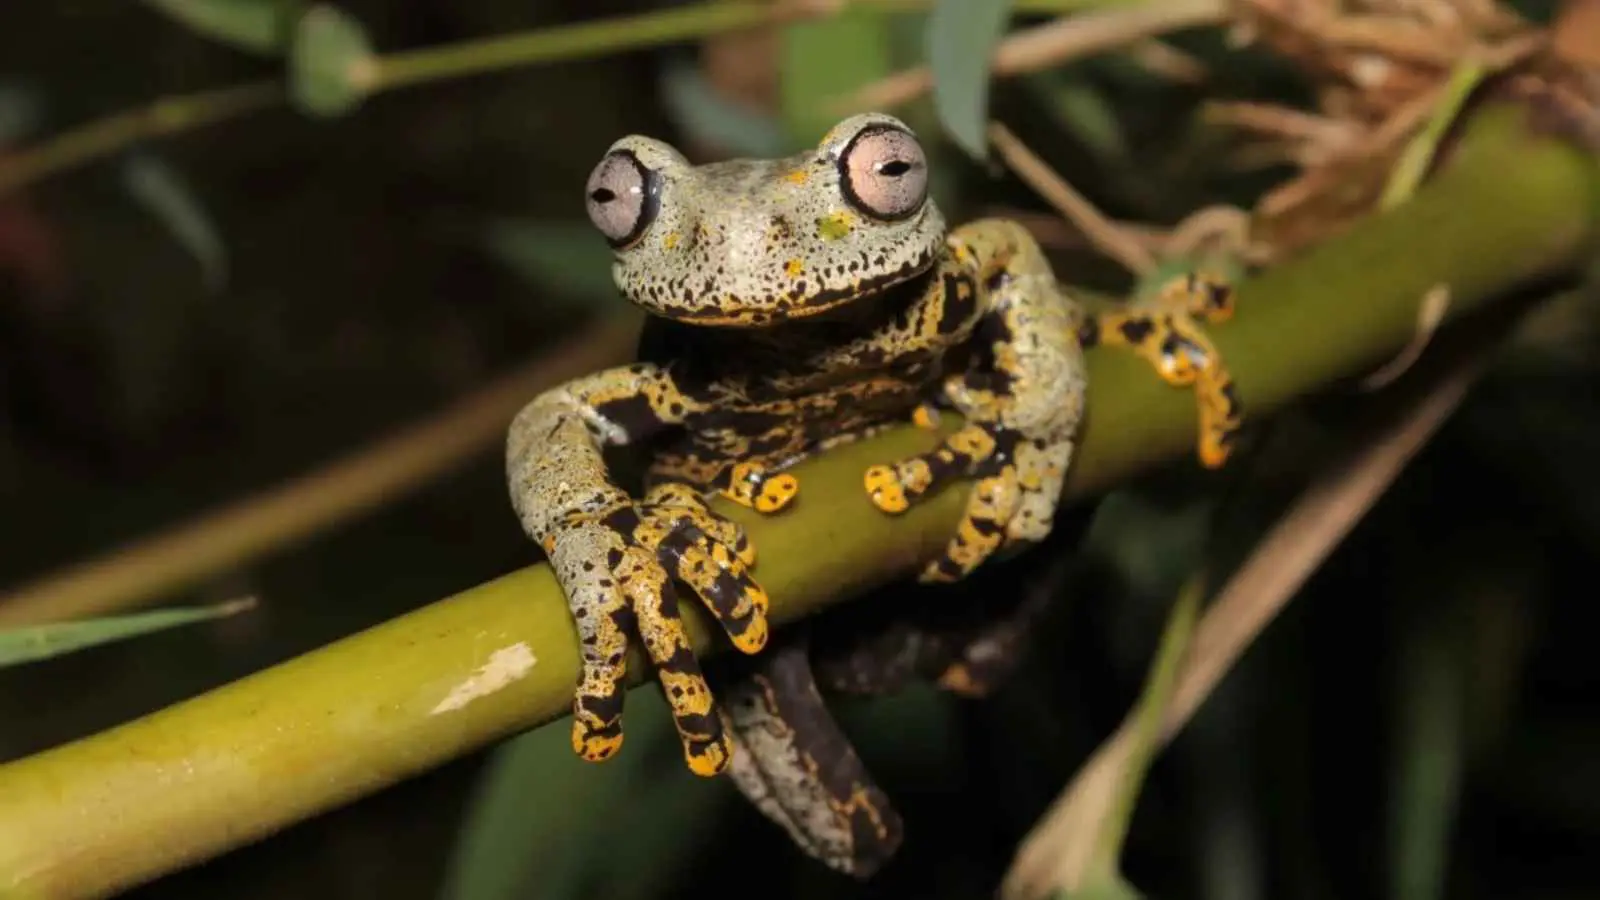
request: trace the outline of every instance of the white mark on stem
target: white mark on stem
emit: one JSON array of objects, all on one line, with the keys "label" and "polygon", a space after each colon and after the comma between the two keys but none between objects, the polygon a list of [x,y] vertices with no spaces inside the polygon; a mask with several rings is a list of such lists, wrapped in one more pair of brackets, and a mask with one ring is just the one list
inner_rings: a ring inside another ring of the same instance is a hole
[{"label": "white mark on stem", "polygon": [[537,663],[536,657],[524,641],[494,651],[486,662],[464,681],[454,687],[447,696],[430,711],[431,716],[460,709],[476,699],[494,693],[526,675]]}]

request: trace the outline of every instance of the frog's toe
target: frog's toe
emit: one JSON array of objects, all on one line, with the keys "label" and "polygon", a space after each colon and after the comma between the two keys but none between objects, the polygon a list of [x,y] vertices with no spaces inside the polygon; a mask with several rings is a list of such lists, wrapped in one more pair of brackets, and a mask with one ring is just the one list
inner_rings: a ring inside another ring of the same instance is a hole
[{"label": "frog's toe", "polygon": [[724,771],[730,757],[730,745],[712,695],[681,619],[676,592],[670,579],[662,577],[657,581],[629,582],[627,589],[637,616],[638,630],[652,661],[657,667],[662,691],[671,709],[689,768],[698,775],[711,776]]},{"label": "frog's toe", "polygon": [[999,441],[993,426],[983,423],[971,423],[950,435],[934,450],[904,459],[891,465],[873,465],[864,474],[864,486],[872,502],[883,512],[894,514],[902,513],[923,496],[950,482],[967,476],[995,454]]},{"label": "frog's toe", "polygon": [[1065,476],[1074,446],[1069,440],[1055,443],[1024,442],[1018,445],[1015,459],[1020,498],[1016,511],[1007,524],[1006,537],[1008,542],[1040,542],[1050,533],[1059,504]]},{"label": "frog's toe", "polygon": [[740,504],[764,514],[773,514],[787,507],[798,496],[799,482],[794,474],[774,472],[763,466],[753,463],[738,463],[732,467],[728,486],[721,491],[722,495]]},{"label": "frog's toe", "polygon": [[732,550],[737,558],[746,566],[753,566],[756,561],[755,549],[745,529],[738,524],[712,512],[701,494],[690,486],[676,483],[665,483],[651,489],[645,497],[646,505],[675,508],[679,518],[686,518],[714,542]]},{"label": "frog's toe", "polygon": [[924,582],[948,582],[960,580],[985,561],[1004,544],[1008,525],[1018,510],[1022,496],[1018,484],[1016,467],[1006,464],[993,475],[980,479],[971,492],[963,517],[942,555],[928,564],[919,578]]},{"label": "frog's toe", "polygon": [[693,522],[685,522],[672,530],[661,543],[658,551],[663,565],[699,595],[737,648],[746,653],[756,653],[765,646],[769,633],[767,611],[770,605],[768,595],[753,579],[736,551],[720,541],[714,540]]},{"label": "frog's toe", "polygon": [[[596,525],[569,531],[552,543],[551,561],[566,588],[581,644],[581,671],[573,706],[572,744],[576,753],[589,761],[601,761],[614,755],[623,743],[622,719],[627,642],[634,623],[634,613],[618,586],[652,567],[650,557],[626,546],[621,536]],[[612,569],[598,563],[614,558],[620,562]]]}]

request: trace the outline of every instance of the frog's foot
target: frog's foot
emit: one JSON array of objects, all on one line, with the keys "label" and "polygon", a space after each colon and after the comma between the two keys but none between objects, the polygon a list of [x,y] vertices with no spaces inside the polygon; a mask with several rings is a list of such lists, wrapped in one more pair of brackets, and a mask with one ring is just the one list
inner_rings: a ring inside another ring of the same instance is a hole
[{"label": "frog's foot", "polygon": [[1199,414],[1198,456],[1205,467],[1218,468],[1227,461],[1243,422],[1243,413],[1235,382],[1199,322],[1223,322],[1233,315],[1233,291],[1223,280],[1201,274],[1188,274],[1166,283],[1152,301],[1141,302],[1127,309],[1104,312],[1085,325],[1080,336],[1085,348],[1100,343],[1128,347],[1150,363],[1164,380],[1176,386],[1194,386]]},{"label": "frog's foot", "polygon": [[860,878],[868,878],[893,856],[902,838],[902,822],[883,792],[879,789],[829,711],[817,689],[803,641],[781,638],[775,647],[755,660],[753,670],[737,681],[721,686],[726,729],[738,747],[728,771],[739,790],[768,818],[782,827],[802,850],[836,870]]},{"label": "frog's foot", "polygon": [[659,673],[662,689],[672,709],[689,767],[698,774],[714,775],[726,768],[731,748],[679,613],[674,580],[687,584],[703,600],[736,647],[747,654],[759,651],[768,640],[767,596],[748,574],[747,565],[754,558],[748,541],[733,524],[714,516],[690,489],[669,484],[653,491],[643,502],[626,504],[572,518],[545,541],[546,551],[567,594],[581,642],[582,668],[574,705],[573,746],[578,755],[595,762],[611,757],[623,743],[621,719],[628,638],[636,630]]},{"label": "frog's foot", "polygon": [[797,495],[799,488],[798,478],[791,474],[774,472],[763,466],[753,463],[738,463],[731,468],[729,485],[721,491],[722,496],[765,515],[775,513],[786,507]]},{"label": "frog's foot", "polygon": [[921,582],[944,582],[960,580],[1009,541],[1037,541],[1049,533],[1072,445],[1070,440],[1031,440],[1016,431],[995,423],[976,421],[953,433],[935,450],[888,465],[870,466],[863,480],[873,504],[886,513],[899,514],[933,490],[957,478],[978,477],[957,532],[942,555],[922,570]]}]

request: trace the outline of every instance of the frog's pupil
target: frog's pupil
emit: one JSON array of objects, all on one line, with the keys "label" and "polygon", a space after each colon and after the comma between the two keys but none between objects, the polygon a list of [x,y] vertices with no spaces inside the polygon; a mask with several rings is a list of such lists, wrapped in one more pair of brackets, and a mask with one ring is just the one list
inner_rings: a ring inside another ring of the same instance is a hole
[{"label": "frog's pupil", "polygon": [[604,204],[616,199],[616,194],[608,188],[597,188],[591,193],[590,197],[594,202]]},{"label": "frog's pupil", "polygon": [[898,177],[908,172],[911,168],[911,164],[903,160],[893,160],[882,165],[879,170],[880,174],[886,175],[892,177]]}]

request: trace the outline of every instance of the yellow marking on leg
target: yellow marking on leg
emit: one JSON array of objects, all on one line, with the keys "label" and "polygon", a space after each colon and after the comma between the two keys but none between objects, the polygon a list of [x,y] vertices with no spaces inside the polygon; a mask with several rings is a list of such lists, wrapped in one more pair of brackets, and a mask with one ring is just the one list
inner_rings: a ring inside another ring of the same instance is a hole
[{"label": "yellow marking on leg", "polygon": [[1167,283],[1145,307],[1102,314],[1096,323],[1100,342],[1129,348],[1152,365],[1162,379],[1175,386],[1194,388],[1198,415],[1197,457],[1204,467],[1214,469],[1224,465],[1231,454],[1230,441],[1242,423],[1234,397],[1236,389],[1217,350],[1197,320],[1224,322],[1233,314],[1233,290],[1216,277],[1202,274],[1181,276]]},{"label": "yellow marking on leg", "polygon": [[731,468],[729,485],[720,492],[725,497],[735,502],[764,514],[771,514],[782,510],[797,496],[799,489],[798,479],[791,474],[770,474],[766,468],[758,464],[741,462]]},{"label": "yellow marking on leg", "polygon": [[910,507],[906,493],[893,469],[885,465],[875,465],[868,468],[864,475],[864,486],[873,504],[881,511],[892,514],[904,513]]},{"label": "yellow marking on leg", "polygon": [[1021,498],[1017,482],[1017,471],[1014,465],[1006,465],[995,475],[981,479],[971,492],[963,518],[956,530],[956,534],[947,545],[941,558],[928,564],[921,573],[920,580],[924,582],[946,582],[960,580],[980,565],[1002,545],[1008,524],[1018,509]]}]

